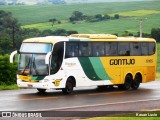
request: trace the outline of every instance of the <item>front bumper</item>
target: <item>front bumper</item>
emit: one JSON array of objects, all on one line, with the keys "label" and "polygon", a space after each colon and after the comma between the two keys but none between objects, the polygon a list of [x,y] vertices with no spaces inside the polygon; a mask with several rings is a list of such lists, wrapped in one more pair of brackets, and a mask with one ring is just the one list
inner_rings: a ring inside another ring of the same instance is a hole
[{"label": "front bumper", "polygon": [[25,88],[35,88],[46,89],[50,89],[54,87],[54,84],[49,82],[42,82],[44,83],[36,82],[25,82],[20,79],[18,79],[17,82],[18,87]]}]

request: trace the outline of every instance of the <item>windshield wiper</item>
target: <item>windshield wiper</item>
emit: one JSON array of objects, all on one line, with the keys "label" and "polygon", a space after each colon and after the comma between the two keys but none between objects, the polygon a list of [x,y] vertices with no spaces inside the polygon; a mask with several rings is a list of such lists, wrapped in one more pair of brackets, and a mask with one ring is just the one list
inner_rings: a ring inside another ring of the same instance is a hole
[{"label": "windshield wiper", "polygon": [[29,66],[31,59],[30,57],[29,60],[22,73],[21,72],[22,76],[24,74],[27,67],[29,67]]},{"label": "windshield wiper", "polygon": [[33,63],[33,67],[37,75],[39,75],[39,73],[36,67],[35,60],[35,59],[34,57]]}]

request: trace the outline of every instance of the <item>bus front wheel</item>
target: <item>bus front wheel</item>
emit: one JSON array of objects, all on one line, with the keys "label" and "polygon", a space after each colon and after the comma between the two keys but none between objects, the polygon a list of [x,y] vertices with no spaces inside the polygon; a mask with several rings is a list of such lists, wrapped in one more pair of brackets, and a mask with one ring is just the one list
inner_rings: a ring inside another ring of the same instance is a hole
[{"label": "bus front wheel", "polygon": [[132,79],[131,75],[126,75],[124,84],[118,85],[118,88],[124,90],[129,90],[131,87],[132,83]]},{"label": "bus front wheel", "polygon": [[70,94],[74,91],[73,90],[74,85],[71,79],[69,78],[66,83],[66,87],[64,88],[62,88],[62,92],[65,94]]}]

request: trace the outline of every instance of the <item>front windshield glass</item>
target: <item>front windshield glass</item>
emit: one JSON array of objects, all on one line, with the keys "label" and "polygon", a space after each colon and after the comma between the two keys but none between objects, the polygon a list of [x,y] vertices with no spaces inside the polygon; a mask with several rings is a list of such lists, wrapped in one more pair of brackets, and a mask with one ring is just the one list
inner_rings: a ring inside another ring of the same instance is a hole
[{"label": "front windshield glass", "polygon": [[48,43],[24,43],[26,42],[22,43],[20,50],[19,60],[18,69],[18,74],[25,75],[47,75],[49,74],[48,70],[49,71],[48,65],[45,64],[45,58],[47,53],[51,51],[52,51],[52,44]]},{"label": "front windshield glass", "polygon": [[45,64],[45,58],[46,54],[20,54],[19,59],[18,74],[27,75],[48,75],[48,65]]},{"label": "front windshield glass", "polygon": [[49,53],[47,52],[51,51],[52,47],[52,45],[48,43],[22,43],[20,50],[20,52],[21,52],[25,53],[23,52],[28,53]]}]

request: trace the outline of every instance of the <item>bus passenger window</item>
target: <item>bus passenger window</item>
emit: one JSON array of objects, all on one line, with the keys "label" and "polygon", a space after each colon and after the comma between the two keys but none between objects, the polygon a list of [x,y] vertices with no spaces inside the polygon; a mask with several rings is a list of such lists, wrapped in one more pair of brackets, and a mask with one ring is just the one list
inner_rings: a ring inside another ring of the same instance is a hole
[{"label": "bus passenger window", "polygon": [[85,42],[83,42],[79,44],[79,56],[83,56],[81,57],[86,56],[91,56],[91,43]]},{"label": "bus passenger window", "polygon": [[78,55],[78,43],[71,43],[67,42],[66,45],[66,58],[71,57],[79,56]]},{"label": "bus passenger window", "polygon": [[142,41],[141,45],[142,55],[148,55],[149,50],[148,49],[148,43],[145,42],[144,44]]},{"label": "bus passenger window", "polygon": [[93,52],[93,56],[104,56],[104,43],[100,42],[102,43],[99,43],[95,42],[97,43],[93,43],[93,48],[92,46]]},{"label": "bus passenger window", "polygon": [[135,56],[141,55],[141,51],[140,53],[141,50],[140,47],[141,49],[140,44],[139,42],[132,42],[134,43],[130,43],[130,48],[131,50],[130,55]]},{"label": "bus passenger window", "polygon": [[117,55],[117,43],[115,42],[106,42],[105,45],[105,50],[106,56],[113,56]]},{"label": "bus passenger window", "polygon": [[129,43],[125,42],[122,42],[118,43],[118,55],[125,56],[130,56],[130,54]]},{"label": "bus passenger window", "polygon": [[155,52],[156,47],[154,42],[150,43],[149,44],[149,55],[153,55]]}]

